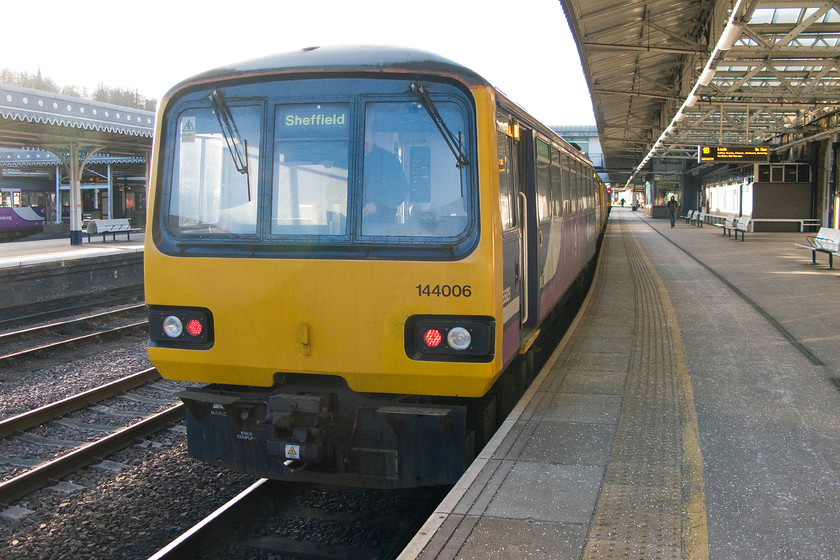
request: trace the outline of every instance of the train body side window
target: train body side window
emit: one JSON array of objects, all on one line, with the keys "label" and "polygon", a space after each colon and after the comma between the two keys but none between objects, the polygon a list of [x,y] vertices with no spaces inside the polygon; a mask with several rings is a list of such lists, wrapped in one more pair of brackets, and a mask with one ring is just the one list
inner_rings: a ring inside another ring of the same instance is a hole
[{"label": "train body side window", "polygon": [[508,230],[516,227],[515,212],[516,197],[515,190],[514,173],[512,156],[514,147],[513,139],[508,137],[506,134],[500,131],[497,135],[499,177],[501,221],[503,230]]},{"label": "train body side window", "polygon": [[562,181],[562,170],[560,156],[560,152],[552,146],[551,151],[551,178],[550,176],[551,185],[552,215],[556,217],[562,216],[563,212],[562,208],[563,204]]},{"label": "train body side window", "polygon": [[551,216],[550,209],[550,199],[551,191],[550,170],[549,145],[543,141],[538,139],[537,142],[537,206],[538,220],[541,222],[548,220]]},{"label": "train body side window", "polygon": [[573,195],[572,195],[574,179],[574,175],[571,169],[571,162],[567,156],[563,156],[562,161],[562,183],[564,187],[563,194],[563,214],[569,214],[573,212],[572,199]]}]

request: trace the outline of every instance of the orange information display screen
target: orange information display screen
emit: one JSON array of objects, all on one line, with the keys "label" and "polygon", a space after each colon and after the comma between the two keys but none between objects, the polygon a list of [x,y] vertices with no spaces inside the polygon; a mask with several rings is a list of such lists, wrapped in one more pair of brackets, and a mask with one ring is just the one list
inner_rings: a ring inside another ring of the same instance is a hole
[{"label": "orange information display screen", "polygon": [[759,146],[698,146],[698,162],[767,162],[769,157],[769,151],[767,147]]}]

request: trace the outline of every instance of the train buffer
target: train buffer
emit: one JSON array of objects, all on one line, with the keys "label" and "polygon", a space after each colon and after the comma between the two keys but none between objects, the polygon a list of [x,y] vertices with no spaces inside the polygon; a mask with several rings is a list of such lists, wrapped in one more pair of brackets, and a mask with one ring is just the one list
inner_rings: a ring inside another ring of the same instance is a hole
[{"label": "train buffer", "polygon": [[118,219],[93,219],[88,222],[85,229],[85,233],[88,238],[88,242],[90,243],[92,235],[102,235],[104,243],[106,240],[106,235],[111,234],[114,241],[117,234],[125,234],[129,241],[131,232],[143,231],[141,228],[132,228],[128,218],[120,218]]},{"label": "train buffer", "polygon": [[833,255],[840,253],[840,230],[826,227],[821,227],[816,236],[806,236],[807,244],[796,243],[795,246],[806,249],[811,250],[812,254],[812,264],[816,264],[816,252],[828,253],[829,269],[833,269]]}]

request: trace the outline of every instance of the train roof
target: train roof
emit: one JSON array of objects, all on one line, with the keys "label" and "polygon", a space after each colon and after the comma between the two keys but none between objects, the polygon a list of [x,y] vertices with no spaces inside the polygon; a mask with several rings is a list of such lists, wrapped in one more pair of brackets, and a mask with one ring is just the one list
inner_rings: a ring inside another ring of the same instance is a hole
[{"label": "train roof", "polygon": [[468,68],[451,60],[426,51],[408,48],[381,46],[322,46],[305,48],[297,51],[276,54],[224,66],[204,72],[183,81],[169,91],[167,98],[183,87],[219,80],[257,77],[266,75],[289,73],[327,72],[332,73],[352,72],[437,74],[455,78],[470,86],[492,86],[484,78]]},{"label": "train roof", "polygon": [[[263,76],[275,76],[285,74],[345,73],[360,72],[447,76],[463,83],[469,87],[491,87],[511,106],[527,116],[528,111],[511,100],[500,90],[474,71],[454,61],[430,52],[413,48],[389,46],[369,46],[323,46],[309,47],[294,51],[270,55],[220,67],[206,71],[180,82],[165,95],[164,101],[168,100],[179,90],[221,80],[258,79]],[[564,142],[563,138],[531,116],[531,124],[548,136],[560,138]],[[578,154],[585,160],[584,154]]]}]

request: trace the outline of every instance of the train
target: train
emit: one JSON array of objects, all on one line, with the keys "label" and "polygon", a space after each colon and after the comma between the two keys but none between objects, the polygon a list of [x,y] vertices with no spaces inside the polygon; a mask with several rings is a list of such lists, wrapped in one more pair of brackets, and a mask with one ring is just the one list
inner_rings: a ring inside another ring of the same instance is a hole
[{"label": "train", "polygon": [[178,394],[186,405],[188,454],[197,460],[270,479],[377,488],[404,488],[455,483],[533,377],[534,344],[570,295],[585,289],[606,224],[609,200],[590,160],[472,70],[436,54],[397,47],[308,47],[208,71],[178,83],[162,98],[157,116],[145,242],[145,287],[149,318],[148,356],[164,378],[194,383]]},{"label": "train", "polygon": [[0,242],[13,240],[43,231],[45,220],[44,208],[35,206],[0,206]]}]

